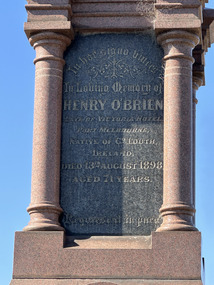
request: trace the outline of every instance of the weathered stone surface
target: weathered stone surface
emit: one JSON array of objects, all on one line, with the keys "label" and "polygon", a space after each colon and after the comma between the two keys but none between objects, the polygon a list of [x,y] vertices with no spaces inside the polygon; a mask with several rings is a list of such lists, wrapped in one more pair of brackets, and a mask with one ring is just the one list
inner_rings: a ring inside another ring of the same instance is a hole
[{"label": "weathered stone surface", "polygon": [[63,93],[62,140],[61,165],[61,206],[64,211],[62,218],[62,223],[68,234],[111,235],[148,235],[160,225],[159,210],[162,203],[163,141],[163,75],[162,62],[163,54],[162,50],[155,41],[155,37],[151,34],[107,34],[103,35],[78,36],[65,54],[65,65]]},{"label": "weathered stone surface", "polygon": [[[17,232],[15,242],[15,252],[13,278],[12,284],[20,284],[14,280],[22,280],[24,285],[27,278],[34,284],[39,284],[38,279],[42,279],[46,285],[48,280],[55,285],[61,284],[60,280],[64,280],[66,284],[90,284],[99,280],[112,282],[118,284],[124,283],[130,284],[135,284],[134,281],[145,280],[142,284],[147,285],[151,283],[167,285],[178,284],[174,280],[180,281],[179,285],[188,284],[200,285],[201,267],[201,236],[199,232],[161,232],[163,233],[153,232],[151,238],[151,248],[143,249],[141,245],[145,237],[137,236],[131,238],[136,240],[138,247],[129,247],[129,243],[130,237],[118,237],[112,236],[107,239],[112,240],[112,246],[106,246],[105,237],[92,237],[88,239],[90,243],[94,243],[94,246],[86,247],[74,238],[76,245],[69,247],[64,247],[63,243],[64,239],[64,232],[30,231],[28,232]],[[103,239],[104,244],[96,247],[97,239]],[[122,249],[120,242],[124,243],[127,238],[127,244]],[[88,278],[92,282],[85,282]]]}]

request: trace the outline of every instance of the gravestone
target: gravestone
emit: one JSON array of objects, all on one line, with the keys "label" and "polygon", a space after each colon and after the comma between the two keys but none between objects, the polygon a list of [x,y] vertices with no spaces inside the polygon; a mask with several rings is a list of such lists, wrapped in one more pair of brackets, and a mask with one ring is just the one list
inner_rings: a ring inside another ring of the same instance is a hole
[{"label": "gravestone", "polygon": [[150,34],[138,34],[134,35],[120,34],[79,36],[66,52],[65,59],[66,63],[64,73],[61,160],[61,205],[64,211],[62,218],[62,223],[68,234],[119,235],[149,235],[160,226],[159,210],[162,204],[163,168],[163,74],[162,63],[163,51]]},{"label": "gravestone", "polygon": [[201,270],[201,237],[195,225],[195,170],[195,117],[196,91],[204,82],[204,54],[214,40],[214,9],[206,9],[204,0],[183,1],[153,0],[131,1],[39,0],[27,0],[28,21],[25,25],[25,32],[36,52],[35,65],[35,96],[31,202],[27,210],[31,218],[29,224],[15,236],[14,264],[12,285],[87,285],[91,284],[194,285],[202,285]]}]

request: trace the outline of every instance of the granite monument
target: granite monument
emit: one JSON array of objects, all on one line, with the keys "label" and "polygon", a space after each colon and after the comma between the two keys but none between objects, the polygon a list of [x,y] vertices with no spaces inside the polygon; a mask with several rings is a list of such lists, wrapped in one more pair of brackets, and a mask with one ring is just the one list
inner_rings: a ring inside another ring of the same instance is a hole
[{"label": "granite monument", "polygon": [[194,187],[195,143],[195,117],[196,91],[204,82],[204,55],[214,41],[214,10],[205,8],[205,0],[177,1],[148,0],[136,1],[112,1],[28,0],[26,7],[28,19],[25,25],[25,32],[36,52],[35,65],[35,93],[31,203],[27,210],[30,215],[30,223],[15,236],[14,268],[11,285],[111,284],[202,285],[201,270],[201,236],[195,225],[195,191]]}]

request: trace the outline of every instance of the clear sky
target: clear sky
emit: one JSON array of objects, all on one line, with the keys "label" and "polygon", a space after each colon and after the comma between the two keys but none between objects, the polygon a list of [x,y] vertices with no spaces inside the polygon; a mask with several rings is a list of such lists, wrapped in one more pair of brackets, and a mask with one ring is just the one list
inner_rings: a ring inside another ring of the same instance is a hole
[{"label": "clear sky", "polygon": [[[0,211],[1,223],[0,246],[0,284],[5,285],[9,284],[12,277],[13,249],[15,231],[21,231],[27,224],[30,219],[26,210],[30,202],[32,141],[33,123],[34,77],[34,67],[33,60],[35,55],[33,49],[28,42],[23,30],[23,24],[26,20],[26,14],[24,6],[26,1],[20,0],[18,1],[2,1],[1,6],[1,14],[0,18],[1,26],[1,38],[0,53],[1,57],[0,72],[0,129],[1,133],[0,140],[0,180],[1,202]],[[202,233],[202,254],[205,258],[206,268],[206,285],[214,285],[214,244],[214,185],[213,181],[214,175],[214,98],[213,86],[214,80],[213,70],[214,60],[214,44],[206,56],[206,86],[200,88],[197,94],[198,103],[197,108],[197,137],[196,144],[197,148],[196,173],[196,193],[197,201],[196,208],[197,212],[196,219],[196,226]],[[207,5],[207,7],[214,8],[214,3]]]}]

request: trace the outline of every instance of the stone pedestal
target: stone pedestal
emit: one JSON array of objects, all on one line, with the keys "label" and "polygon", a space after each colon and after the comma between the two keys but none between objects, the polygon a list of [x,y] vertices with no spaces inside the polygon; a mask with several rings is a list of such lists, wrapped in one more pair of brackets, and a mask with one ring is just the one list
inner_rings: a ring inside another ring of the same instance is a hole
[{"label": "stone pedestal", "polygon": [[168,232],[158,233],[154,232],[150,237],[135,236],[123,237],[94,237],[83,240],[74,237],[69,239],[64,239],[64,232],[17,232],[16,236],[14,269],[14,278],[11,285],[22,284],[29,284],[33,285],[42,284],[88,284],[144,284],[142,285],[158,284],[201,285],[200,277],[201,263],[201,257],[200,253],[201,241],[199,232]]}]

